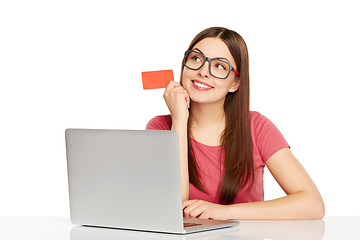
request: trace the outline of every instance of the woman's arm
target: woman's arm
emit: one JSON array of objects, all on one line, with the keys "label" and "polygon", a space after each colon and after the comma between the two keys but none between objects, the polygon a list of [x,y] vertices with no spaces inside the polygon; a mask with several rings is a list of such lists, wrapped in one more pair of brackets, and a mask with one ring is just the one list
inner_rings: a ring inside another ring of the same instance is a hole
[{"label": "woman's arm", "polygon": [[266,164],[273,176],[288,196],[268,201],[225,205],[221,205],[210,203],[203,201],[185,201],[183,204],[185,216],[224,219],[320,219],[324,217],[325,209],[322,198],[317,188],[305,170],[291,152],[289,148],[285,148],[278,151],[267,160]]},{"label": "woman's arm", "polygon": [[181,180],[182,198],[183,201],[189,199],[189,185],[188,162],[188,154],[187,133],[187,129],[189,114],[190,100],[188,92],[180,85],[180,83],[174,81],[170,81],[165,91],[163,96],[166,103],[171,113],[172,121],[172,126],[171,130],[176,131],[178,135],[179,141],[180,172],[181,176]]},{"label": "woman's arm", "polygon": [[182,200],[188,200],[189,198],[189,184],[188,163],[188,155],[187,134],[187,123],[174,123],[173,122],[171,131],[172,130],[177,132],[179,138],[179,142],[180,164],[181,186],[182,192]]}]

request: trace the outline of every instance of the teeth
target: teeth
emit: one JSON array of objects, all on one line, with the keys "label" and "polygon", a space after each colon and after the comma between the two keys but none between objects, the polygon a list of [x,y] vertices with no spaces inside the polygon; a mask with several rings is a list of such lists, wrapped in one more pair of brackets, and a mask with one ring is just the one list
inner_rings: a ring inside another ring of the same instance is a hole
[{"label": "teeth", "polygon": [[205,85],[197,82],[194,82],[195,85],[203,88],[212,88],[210,87]]}]

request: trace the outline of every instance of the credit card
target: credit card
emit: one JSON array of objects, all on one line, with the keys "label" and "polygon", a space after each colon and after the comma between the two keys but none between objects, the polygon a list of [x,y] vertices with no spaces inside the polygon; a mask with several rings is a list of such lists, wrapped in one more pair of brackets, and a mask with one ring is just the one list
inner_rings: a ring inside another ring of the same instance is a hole
[{"label": "credit card", "polygon": [[171,80],[174,80],[173,71],[171,70],[161,70],[159,71],[152,71],[142,72],[142,78],[143,88],[144,90],[148,89],[152,89],[165,88]]}]

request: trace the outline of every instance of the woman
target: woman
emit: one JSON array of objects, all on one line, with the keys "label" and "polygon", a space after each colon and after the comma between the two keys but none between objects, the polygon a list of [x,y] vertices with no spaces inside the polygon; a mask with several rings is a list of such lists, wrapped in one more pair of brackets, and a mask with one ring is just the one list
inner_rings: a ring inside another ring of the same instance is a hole
[{"label": "woman", "polygon": [[[158,116],[150,120],[147,126],[147,130],[173,130],[177,132],[179,137],[179,142],[183,207],[184,216],[189,217],[220,219],[321,219],[324,215],[324,205],[321,195],[305,170],[290,151],[290,147],[277,128],[268,119],[257,112],[249,112],[249,68],[247,48],[245,43],[241,36],[234,31],[219,27],[214,27],[203,30],[194,38],[184,56],[180,82],[170,81],[163,95],[171,115]],[[263,181],[263,173],[265,164],[288,196],[264,202]]]}]

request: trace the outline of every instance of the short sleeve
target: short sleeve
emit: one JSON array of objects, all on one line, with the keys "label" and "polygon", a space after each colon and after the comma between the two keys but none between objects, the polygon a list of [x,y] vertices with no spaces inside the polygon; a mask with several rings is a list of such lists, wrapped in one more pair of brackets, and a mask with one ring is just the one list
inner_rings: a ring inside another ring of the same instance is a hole
[{"label": "short sleeve", "polygon": [[172,115],[161,115],[153,118],[149,121],[146,127],[146,130],[171,130],[172,123],[171,116]]},{"label": "short sleeve", "polygon": [[257,112],[253,112],[251,119],[252,128],[253,140],[264,163],[275,153],[279,150],[286,148],[291,148],[287,142],[284,137],[279,130],[269,119]]}]

